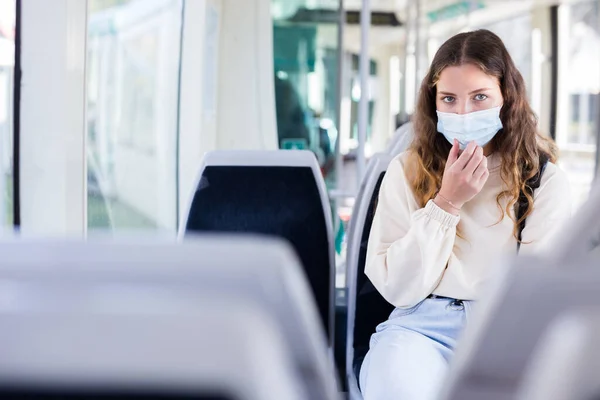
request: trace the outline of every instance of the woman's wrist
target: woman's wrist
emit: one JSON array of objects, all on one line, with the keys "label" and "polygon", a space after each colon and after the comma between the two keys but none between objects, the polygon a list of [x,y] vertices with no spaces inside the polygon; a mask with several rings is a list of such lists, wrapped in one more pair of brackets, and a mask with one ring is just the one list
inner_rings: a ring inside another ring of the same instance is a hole
[{"label": "woman's wrist", "polygon": [[438,192],[434,199],[434,203],[445,211],[451,214],[455,215],[459,215],[461,209],[463,204],[458,203],[451,200],[439,192]]}]

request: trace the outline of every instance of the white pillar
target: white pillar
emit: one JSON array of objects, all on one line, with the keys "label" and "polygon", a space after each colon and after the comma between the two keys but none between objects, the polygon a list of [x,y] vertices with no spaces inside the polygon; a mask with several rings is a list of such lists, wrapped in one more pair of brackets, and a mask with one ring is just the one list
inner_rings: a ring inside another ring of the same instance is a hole
[{"label": "white pillar", "polygon": [[550,135],[550,121],[551,103],[552,97],[550,93],[552,82],[552,66],[551,61],[552,55],[551,40],[552,30],[550,14],[550,7],[546,6],[542,6],[535,8],[532,12],[532,39],[533,43],[532,68],[531,75],[533,80],[532,85],[532,105],[539,118],[539,129],[545,134]]},{"label": "white pillar", "polygon": [[270,9],[271,5],[270,0],[221,0],[221,20],[219,46],[217,120],[217,147],[223,149],[277,149],[278,145],[275,111],[273,53],[273,26]]},{"label": "white pillar", "polygon": [[28,0],[22,2],[22,44],[21,55],[22,67],[20,128],[21,184],[21,233],[31,235],[84,235],[86,199],[85,146],[85,73],[87,2],[82,0]]}]

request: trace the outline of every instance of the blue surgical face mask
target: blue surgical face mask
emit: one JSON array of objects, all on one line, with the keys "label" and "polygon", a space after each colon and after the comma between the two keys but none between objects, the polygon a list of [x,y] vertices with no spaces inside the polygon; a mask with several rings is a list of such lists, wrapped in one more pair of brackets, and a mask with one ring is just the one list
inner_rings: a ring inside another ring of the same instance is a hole
[{"label": "blue surgical face mask", "polygon": [[477,145],[482,147],[489,143],[497,133],[503,127],[500,117],[500,113],[501,105],[490,109],[464,114],[447,113],[436,111],[438,119],[437,130],[446,137],[446,139],[452,144],[456,138],[460,145],[460,149],[464,149],[470,141],[475,141]]}]

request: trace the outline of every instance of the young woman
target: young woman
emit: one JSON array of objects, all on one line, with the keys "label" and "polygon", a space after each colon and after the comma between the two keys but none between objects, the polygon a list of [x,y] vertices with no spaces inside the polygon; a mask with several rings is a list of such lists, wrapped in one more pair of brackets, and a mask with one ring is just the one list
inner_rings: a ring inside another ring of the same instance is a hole
[{"label": "young woman", "polygon": [[[365,400],[396,399],[401,400],[434,399],[439,391],[458,336],[469,318],[472,302],[493,274],[490,269],[499,256],[513,252],[528,253],[542,250],[561,222],[570,216],[569,184],[564,173],[555,166],[556,149],[552,142],[537,132],[537,119],[527,101],[525,83],[500,38],[486,29],[455,35],[439,49],[422,84],[414,117],[415,140],[410,149],[392,161],[382,184],[369,242],[365,272],[382,296],[396,307],[387,321],[381,324],[371,339],[370,349],[361,368],[360,383]],[[523,211],[519,221],[515,209],[520,203]],[[541,173],[538,185],[531,184]],[[523,219],[527,223],[520,229]]]}]

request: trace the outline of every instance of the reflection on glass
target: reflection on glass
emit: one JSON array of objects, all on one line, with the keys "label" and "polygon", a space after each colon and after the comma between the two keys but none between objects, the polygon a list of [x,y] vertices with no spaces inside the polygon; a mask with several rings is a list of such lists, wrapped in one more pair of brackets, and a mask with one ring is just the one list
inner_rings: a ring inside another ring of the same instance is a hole
[{"label": "reflection on glass", "polygon": [[574,198],[577,206],[587,199],[596,169],[597,137],[600,123],[600,50],[600,2],[596,0],[578,3],[570,6],[568,26],[568,72],[561,74],[561,78],[567,81],[563,84],[566,89],[564,95],[569,98],[563,103],[567,105],[568,110],[558,110],[567,113],[568,124],[565,130],[557,132],[557,137],[561,150],[561,166],[567,173],[571,181]]},{"label": "reflection on glass", "polygon": [[[314,153],[319,163],[328,188],[333,189],[337,187],[336,180],[343,179],[336,170],[336,142],[338,138],[337,113],[339,100],[337,95],[338,73],[338,14],[339,0],[329,1],[326,8],[318,9],[310,6],[316,4],[308,0],[271,0],[273,27],[276,114],[279,144],[280,149],[308,149]],[[344,224],[340,219],[336,210],[335,201],[332,201],[338,271],[337,286],[343,286],[343,258]]]},{"label": "reflection on glass", "polygon": [[[338,26],[335,22],[337,13],[337,4],[332,4],[325,10],[316,10],[307,7],[304,1],[291,2],[286,0],[272,0],[272,13],[274,21],[274,58],[276,107],[279,147],[283,149],[309,149],[315,152],[328,186],[332,187],[335,179],[335,142],[337,138],[337,107],[338,101],[336,93],[337,78]],[[333,16],[333,20],[323,21],[318,18],[328,12]]]},{"label": "reflection on glass", "polygon": [[13,94],[15,43],[15,27],[16,5],[15,0],[0,0],[0,229],[13,224],[13,197],[12,168],[13,138]]},{"label": "reflection on glass", "polygon": [[103,228],[113,230],[148,229],[175,230],[177,218],[177,184],[176,179],[177,157],[177,120],[179,56],[182,0],[89,0],[89,8],[87,54],[87,103],[88,229]]}]

